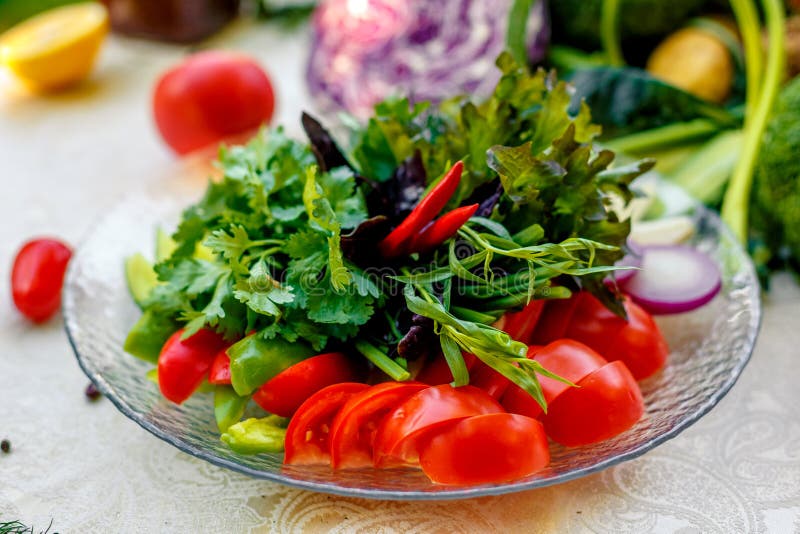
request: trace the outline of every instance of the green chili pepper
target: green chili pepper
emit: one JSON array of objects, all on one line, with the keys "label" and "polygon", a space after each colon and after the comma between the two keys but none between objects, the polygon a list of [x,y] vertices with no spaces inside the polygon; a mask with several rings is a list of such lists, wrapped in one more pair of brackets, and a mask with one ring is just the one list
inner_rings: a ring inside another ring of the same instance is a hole
[{"label": "green chili pepper", "polygon": [[226,432],[221,435],[221,439],[235,452],[243,454],[276,453],[283,451],[288,419],[272,415],[262,419],[251,418],[237,423],[229,427]]},{"label": "green chili pepper", "polygon": [[231,361],[231,382],[234,390],[242,397],[250,394],[276,375],[287,368],[315,354],[310,346],[302,342],[291,343],[281,338],[265,340],[256,334],[252,334],[232,345],[227,351]]}]

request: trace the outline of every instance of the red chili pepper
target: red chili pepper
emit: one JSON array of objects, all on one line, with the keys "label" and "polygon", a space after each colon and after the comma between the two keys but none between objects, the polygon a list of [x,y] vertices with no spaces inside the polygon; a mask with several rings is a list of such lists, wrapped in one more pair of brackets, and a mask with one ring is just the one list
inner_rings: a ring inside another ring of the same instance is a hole
[{"label": "red chili pepper", "polygon": [[463,164],[460,160],[450,169],[436,186],[424,197],[420,201],[412,211],[390,234],[379,243],[379,248],[383,256],[388,258],[397,257],[408,253],[409,247],[414,237],[418,234],[437,216],[450,200],[458,187],[463,170]]},{"label": "red chili pepper", "polygon": [[479,207],[479,204],[460,207],[449,212],[430,224],[428,227],[415,237],[409,248],[411,252],[429,252],[453,236],[475,213]]}]

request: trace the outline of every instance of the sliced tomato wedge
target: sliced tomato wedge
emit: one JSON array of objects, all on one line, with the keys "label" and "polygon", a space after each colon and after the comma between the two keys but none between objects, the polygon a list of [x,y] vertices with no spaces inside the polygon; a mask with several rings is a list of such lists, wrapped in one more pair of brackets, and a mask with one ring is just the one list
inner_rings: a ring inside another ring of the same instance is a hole
[{"label": "sliced tomato wedge", "polygon": [[330,385],[343,382],[356,382],[361,380],[364,375],[363,367],[342,353],[335,352],[322,354],[305,359],[289,367],[269,380],[254,393],[253,400],[266,411],[284,417],[291,417],[295,412],[311,395]]},{"label": "sliced tomato wedge", "polygon": [[[582,343],[573,340],[563,339],[552,342],[544,347],[530,346],[528,353],[528,358],[533,358],[547,370],[573,383],[577,383],[589,374],[608,363],[602,356]],[[513,383],[508,389],[502,399],[502,404],[508,412],[524,415],[535,418],[542,414],[542,408],[531,395]],[[538,376],[543,395],[548,405],[566,390],[572,388],[568,384],[542,375]]]},{"label": "sliced tomato wedge", "polygon": [[555,299],[547,301],[535,328],[531,338],[531,342],[542,345],[546,345],[551,342],[565,337],[566,331],[578,302],[576,295],[568,299]]},{"label": "sliced tomato wedge", "polygon": [[166,342],[162,348],[158,358],[158,384],[163,395],[171,401],[179,404],[188,399],[200,385],[207,374],[217,353],[229,345],[222,336],[209,329],[202,329],[186,339],[181,339],[185,330],[179,329]]},{"label": "sliced tomato wedge", "polygon": [[440,431],[431,433],[424,443],[420,445],[420,465],[424,472],[434,483],[450,485],[469,485],[507,482],[532,475],[546,466],[550,460],[547,438],[540,422],[524,416],[505,413],[495,413],[469,417],[444,426]]},{"label": "sliced tomato wedge", "polygon": [[215,357],[210,368],[208,380],[210,384],[219,385],[231,385],[230,357],[227,354],[227,349],[222,349]]},{"label": "sliced tomato wedge", "polygon": [[376,434],[374,444],[374,462],[376,466],[383,467],[394,465],[415,465],[418,461],[417,440],[423,437],[423,432],[451,421],[477,415],[503,412],[502,406],[492,397],[482,390],[472,386],[454,387],[446,384],[427,388],[411,396],[387,415],[381,424]]},{"label": "sliced tomato wedge", "polygon": [[478,360],[470,370],[470,385],[486,391],[489,395],[496,399],[500,399],[511,384],[510,380],[483,362]]},{"label": "sliced tomato wedge", "polygon": [[610,312],[602,303],[589,293],[583,292],[575,297],[577,306],[564,336],[582,342],[601,354],[609,361],[619,360],[623,361],[636,379],[640,380],[652,375],[662,368],[665,363],[669,350],[661,332],[650,314],[626,297],[624,303],[628,317],[627,321]]},{"label": "sliced tomato wedge", "polygon": [[331,464],[334,469],[368,467],[373,465],[373,445],[378,426],[386,415],[409,397],[430,386],[416,382],[385,382],[371,387],[356,394],[347,401],[333,420],[330,433]]},{"label": "sliced tomato wedge", "polygon": [[620,361],[615,361],[607,364],[588,375],[577,383],[579,387],[567,389],[549,405],[547,414],[541,417],[546,433],[552,440],[567,446],[575,446],[596,443],[620,434],[635,424],[641,417],[644,411],[643,397],[637,383],[625,364]]},{"label": "sliced tomato wedge", "polygon": [[[454,379],[448,364],[444,356],[440,353],[428,362],[422,369],[414,380],[430,385],[435,385],[450,384]],[[475,364],[478,358],[474,355],[469,353],[463,353],[464,362],[469,371]]]},{"label": "sliced tomato wedge", "polygon": [[515,340],[529,345],[532,341],[532,336],[534,331],[545,308],[545,300],[534,300],[529,303],[520,311],[507,313],[500,318],[494,326],[499,329],[507,333]]},{"label": "sliced tomato wedge", "polygon": [[637,380],[641,380],[654,374],[664,366],[669,350],[661,332],[650,314],[625,296],[624,305],[628,317],[627,321],[608,310],[601,302],[588,292],[581,292],[566,300],[556,300],[548,302],[532,338],[538,343],[548,343],[559,338],[567,338],[579,341],[593,349],[609,361],[622,360]]},{"label": "sliced tomato wedge", "polygon": [[285,450],[284,463],[294,465],[328,464],[330,460],[330,430],[334,417],[343,405],[354,395],[368,388],[367,384],[347,382],[331,385],[321,390],[309,397],[296,411],[288,426],[285,441]]}]

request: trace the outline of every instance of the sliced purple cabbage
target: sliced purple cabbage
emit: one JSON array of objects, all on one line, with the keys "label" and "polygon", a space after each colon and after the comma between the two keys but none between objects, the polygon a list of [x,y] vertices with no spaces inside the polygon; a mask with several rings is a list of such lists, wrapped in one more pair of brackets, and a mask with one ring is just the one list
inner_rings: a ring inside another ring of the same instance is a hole
[{"label": "sliced purple cabbage", "polygon": [[[368,117],[376,103],[390,96],[408,96],[412,101],[430,100],[436,102],[458,94],[489,95],[499,76],[493,60],[505,49],[508,16],[513,0],[323,0],[315,12],[312,25],[314,34],[307,75],[310,91],[323,111],[345,110],[358,117]],[[550,28],[545,0],[535,0],[529,14],[527,25],[527,45],[530,62],[537,63],[543,59],[549,40]]]}]

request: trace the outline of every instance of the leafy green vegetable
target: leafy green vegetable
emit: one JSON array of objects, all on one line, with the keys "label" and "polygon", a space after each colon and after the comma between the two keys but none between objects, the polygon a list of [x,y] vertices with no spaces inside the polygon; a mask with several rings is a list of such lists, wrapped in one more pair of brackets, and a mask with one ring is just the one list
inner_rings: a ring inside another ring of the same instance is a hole
[{"label": "leafy green vegetable", "polygon": [[603,125],[609,135],[617,135],[699,118],[708,119],[720,128],[737,126],[741,119],[725,108],[710,103],[655,78],[643,70],[630,67],[598,67],[576,70],[569,79],[576,89],[573,98],[573,111],[583,100],[591,108],[593,119]]},{"label": "leafy green vegetable", "polygon": [[800,149],[800,79],[795,79],[782,91],[771,119],[766,127],[756,168],[752,204],[752,224],[758,237],[766,243],[771,252],[769,256],[775,260],[785,256],[796,271],[800,273],[800,160],[798,156]]},{"label": "leafy green vegetable", "polygon": [[[621,37],[657,36],[666,34],[676,28],[704,3],[704,0],[675,0],[668,2],[660,0],[618,0],[620,4],[619,11]],[[550,3],[554,35],[557,41],[584,47],[597,48],[600,44],[602,14],[606,0],[558,0]]]}]

